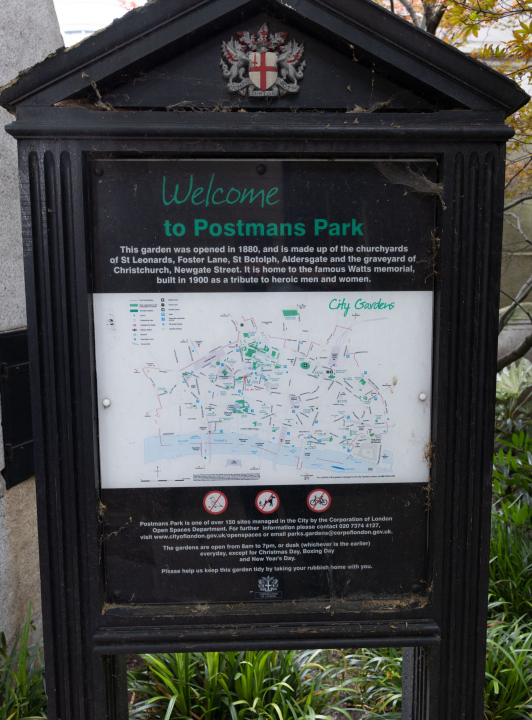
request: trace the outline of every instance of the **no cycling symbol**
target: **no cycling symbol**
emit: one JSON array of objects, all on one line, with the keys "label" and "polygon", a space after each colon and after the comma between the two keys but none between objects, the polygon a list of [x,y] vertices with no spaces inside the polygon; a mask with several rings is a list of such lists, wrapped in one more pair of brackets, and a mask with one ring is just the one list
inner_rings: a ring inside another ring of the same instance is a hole
[{"label": "no cycling symbol", "polygon": [[219,514],[223,512],[227,509],[228,503],[227,497],[223,493],[218,491],[213,491],[215,492],[210,492],[204,497],[203,502],[204,509],[211,514]]},{"label": "no cycling symbol", "polygon": [[307,500],[307,504],[310,510],[314,512],[323,512],[329,508],[331,504],[331,498],[330,494],[326,491],[322,489],[317,489],[308,494]]}]

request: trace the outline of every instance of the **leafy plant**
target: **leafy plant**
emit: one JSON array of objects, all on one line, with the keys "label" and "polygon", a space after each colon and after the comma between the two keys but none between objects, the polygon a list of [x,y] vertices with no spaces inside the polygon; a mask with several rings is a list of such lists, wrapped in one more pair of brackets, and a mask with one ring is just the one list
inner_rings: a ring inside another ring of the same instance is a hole
[{"label": "leafy plant", "polygon": [[27,720],[31,718],[45,718],[46,702],[42,641],[34,645],[29,645],[29,634],[32,627],[31,622],[31,604],[30,604],[25,624],[22,630],[16,638],[10,650],[8,650],[5,634],[0,632],[0,720]]},{"label": "leafy plant", "polygon": [[502,618],[493,620],[488,624],[485,699],[485,720],[509,720],[530,719],[532,708],[532,625],[524,616],[509,623]]},{"label": "leafy plant", "polygon": [[[490,603],[490,620],[487,631],[486,676],[484,698],[484,720],[530,720],[532,707],[532,623],[524,616],[507,620],[508,602],[493,599]],[[360,720],[401,720],[401,695],[402,673],[401,650],[392,648],[376,650],[363,649],[350,656],[350,666],[357,680],[357,696],[361,700],[353,702],[353,707],[362,712]]]},{"label": "leafy plant", "polygon": [[[499,438],[499,447],[494,456],[493,475],[493,490],[497,499],[496,504],[497,509],[506,515],[511,514],[506,519],[518,525],[529,523],[532,519],[531,507],[532,503],[531,491],[532,481],[532,436],[522,430],[516,433]],[[520,501],[519,505],[515,506],[515,501]]]},{"label": "leafy plant", "polygon": [[497,433],[510,434],[520,431],[528,426],[532,425],[532,363],[523,357],[518,363],[513,363],[505,368],[497,375],[496,394],[496,429]]},{"label": "leafy plant", "polygon": [[344,701],[340,696],[351,692],[352,679],[343,677],[344,668],[335,664],[318,662],[323,653],[319,651],[297,653],[293,651],[255,651],[249,652],[162,654],[141,655],[147,667],[128,672],[130,690],[134,692],[130,718],[160,718],[166,720],[244,720],[255,718],[262,720],[311,720],[330,717],[323,711],[336,711],[350,717],[341,706]]},{"label": "leafy plant", "polygon": [[520,397],[526,390],[530,389],[532,382],[532,362],[523,357],[518,363],[514,363],[504,368],[498,375],[497,380],[496,395],[498,400],[503,399],[510,401],[514,401]]},{"label": "leafy plant", "polygon": [[[532,543],[528,526],[522,522],[528,516],[528,506],[521,503],[515,502],[512,507],[516,507],[515,517],[502,514],[494,514],[492,524],[490,574],[490,591],[492,599],[500,601],[505,604],[507,614],[515,617],[528,613],[532,621]],[[523,517],[520,511],[525,507],[527,511]]]},{"label": "leafy plant", "polygon": [[373,649],[365,648],[347,656],[349,670],[356,680],[355,692],[351,698],[352,707],[363,712],[359,720],[369,720],[375,718],[382,720],[401,720],[402,680],[402,648],[389,648]]}]

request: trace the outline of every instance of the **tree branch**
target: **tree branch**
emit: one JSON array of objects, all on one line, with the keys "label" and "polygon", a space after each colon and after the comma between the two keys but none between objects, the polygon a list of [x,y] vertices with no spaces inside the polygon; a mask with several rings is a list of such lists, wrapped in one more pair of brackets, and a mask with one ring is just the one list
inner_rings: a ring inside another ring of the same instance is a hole
[{"label": "tree branch", "polygon": [[444,4],[437,5],[430,2],[423,2],[425,21],[425,28],[427,32],[434,35],[443,17],[447,8]]},{"label": "tree branch", "polygon": [[500,358],[497,362],[497,372],[500,372],[503,368],[521,358],[532,348],[532,333],[530,333],[514,350]]},{"label": "tree branch", "polygon": [[520,2],[516,2],[513,7],[504,7],[499,10],[491,10],[486,7],[482,7],[480,3],[476,2],[476,7],[472,7],[471,3],[454,0],[453,4],[461,7],[469,13],[473,11],[477,12],[479,21],[486,21],[486,15],[489,21],[494,19],[498,20],[522,14],[529,11],[528,5]]},{"label": "tree branch", "polygon": [[501,290],[501,294],[502,294],[509,298],[512,302],[516,302],[516,305],[527,315],[532,325],[532,315],[526,310],[522,304],[514,300],[514,298],[507,293]]},{"label": "tree branch", "polygon": [[510,185],[528,166],[531,162],[532,160],[532,156],[529,156],[522,167],[516,171],[512,177],[507,181],[505,185],[505,189],[507,189]]},{"label": "tree branch", "polygon": [[504,215],[508,215],[515,220],[515,224],[514,224],[506,218],[503,220],[508,223],[512,229],[516,230],[527,244],[532,245],[532,241],[526,234],[523,230],[521,226],[521,220],[519,216],[514,213],[507,211],[505,211]]},{"label": "tree branch", "polygon": [[521,288],[512,303],[500,317],[499,320],[499,333],[502,331],[509,321],[520,303],[524,301],[532,289],[532,274]]},{"label": "tree branch", "polygon": [[503,208],[505,212],[519,204],[525,201],[530,200],[532,199],[532,195],[526,195],[512,201],[507,205]]},{"label": "tree branch", "polygon": [[399,0],[407,10],[411,17],[414,25],[419,28],[421,27],[421,23],[416,12],[413,4],[407,0]]}]

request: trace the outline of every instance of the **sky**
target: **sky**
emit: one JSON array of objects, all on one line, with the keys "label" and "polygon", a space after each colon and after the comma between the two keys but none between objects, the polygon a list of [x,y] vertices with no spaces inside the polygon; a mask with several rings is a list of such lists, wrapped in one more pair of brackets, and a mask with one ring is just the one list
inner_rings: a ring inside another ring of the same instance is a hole
[{"label": "sky", "polygon": [[[110,24],[113,20],[122,16],[126,11],[118,0],[54,0],[56,10],[65,46],[70,46],[80,41],[94,32]],[[134,0],[137,6],[145,4],[146,0]]]},{"label": "sky", "polygon": [[[55,7],[64,41],[66,47],[73,45],[94,32],[110,24],[113,20],[122,16],[127,12],[123,5],[131,5],[133,1],[136,6],[144,5],[148,0],[54,0]],[[495,44],[508,37],[511,31],[492,28],[487,31],[480,31],[478,39],[472,38],[467,48],[461,48],[465,51],[479,47],[488,41]]]}]

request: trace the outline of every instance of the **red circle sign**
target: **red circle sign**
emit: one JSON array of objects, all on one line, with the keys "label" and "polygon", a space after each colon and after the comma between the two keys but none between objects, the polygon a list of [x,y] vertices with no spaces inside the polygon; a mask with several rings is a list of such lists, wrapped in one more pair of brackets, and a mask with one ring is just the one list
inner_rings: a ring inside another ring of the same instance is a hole
[{"label": "red circle sign", "polygon": [[228,505],[227,497],[221,491],[213,491],[204,496],[203,502],[203,506],[206,511],[211,514],[220,514],[226,510]]},{"label": "red circle sign", "polygon": [[274,512],[279,508],[280,502],[279,496],[274,492],[270,490],[264,490],[259,493],[256,498],[255,503],[257,509],[264,514],[268,514]]},{"label": "red circle sign", "polygon": [[316,489],[309,493],[307,500],[307,504],[310,510],[314,512],[323,512],[329,508],[331,504],[331,498],[330,494],[326,491],[322,489]]}]

